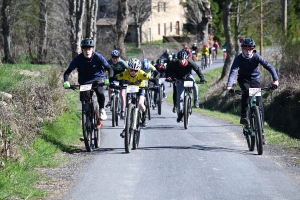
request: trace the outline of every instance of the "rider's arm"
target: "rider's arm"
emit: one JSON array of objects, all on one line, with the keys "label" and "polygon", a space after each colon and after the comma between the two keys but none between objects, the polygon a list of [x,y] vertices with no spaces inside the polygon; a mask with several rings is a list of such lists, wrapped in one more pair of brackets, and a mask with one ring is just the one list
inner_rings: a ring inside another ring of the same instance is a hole
[{"label": "rider's arm", "polygon": [[259,55],[257,54],[256,54],[258,58],[260,64],[268,71],[269,71],[272,76],[273,81],[278,81],[279,79],[279,78],[276,71],[274,67]]},{"label": "rider's arm", "polygon": [[194,62],[190,62],[194,71],[195,71],[200,79],[200,81],[205,81],[204,77],[201,71],[199,66]]},{"label": "rider's arm", "polygon": [[236,57],[235,58],[231,67],[230,72],[228,77],[227,86],[228,90],[231,86],[232,87],[234,80],[235,77],[239,67],[238,62],[238,56]]},{"label": "rider's arm", "polygon": [[77,57],[73,59],[73,62],[72,60],[69,66],[65,72],[64,73],[64,82],[68,81],[68,78],[71,72],[77,67],[76,63]]}]

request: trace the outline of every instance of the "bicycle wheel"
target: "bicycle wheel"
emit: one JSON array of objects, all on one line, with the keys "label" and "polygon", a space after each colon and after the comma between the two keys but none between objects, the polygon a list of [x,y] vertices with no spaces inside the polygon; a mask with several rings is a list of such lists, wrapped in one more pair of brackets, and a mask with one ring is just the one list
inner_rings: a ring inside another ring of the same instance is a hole
[{"label": "bicycle wheel", "polygon": [[150,111],[151,109],[150,108],[151,104],[150,106],[150,101],[149,90],[148,89],[145,91],[146,99],[145,103],[146,107],[146,112],[148,115],[148,120],[151,120],[151,115]]},{"label": "bicycle wheel", "polygon": [[117,106],[116,95],[115,95],[113,96],[112,96],[111,100],[111,104],[112,120],[112,127],[115,127],[116,123],[116,118],[118,117],[117,112]]},{"label": "bicycle wheel", "polygon": [[115,125],[118,126],[119,125],[118,121],[119,123],[119,119],[121,112],[121,101],[119,97],[116,97],[116,109],[117,107],[116,112],[116,119],[115,117],[116,122]]},{"label": "bicycle wheel", "polygon": [[134,131],[133,142],[133,150],[136,150],[138,148],[139,144],[140,136],[141,127],[142,121],[141,123],[142,115],[140,111],[138,111],[137,122],[136,121],[137,125],[137,129]]},{"label": "bicycle wheel", "polygon": [[97,118],[95,113],[98,113],[99,115],[99,106],[98,102],[93,102],[94,106],[94,128],[95,126],[94,131],[94,140],[95,148],[99,148],[100,146],[100,135],[101,131],[100,128],[97,128]]},{"label": "bicycle wheel", "polygon": [[129,104],[128,107],[126,122],[125,131],[125,137],[124,141],[125,151],[126,153],[130,153],[130,146],[132,139],[132,135],[133,137],[132,133],[133,129],[132,127],[134,118],[134,110],[135,106],[133,104]]},{"label": "bicycle wheel", "polygon": [[90,105],[84,103],[82,106],[82,122],[83,134],[85,146],[88,152],[94,151],[92,150],[94,149],[93,140],[94,128],[92,123],[92,114]]},{"label": "bicycle wheel", "polygon": [[188,95],[187,94],[184,98],[183,110],[184,116],[184,128],[187,129],[189,125],[190,110],[191,106],[191,97]]},{"label": "bicycle wheel", "polygon": [[246,139],[249,151],[253,151],[255,147],[255,136],[252,136],[250,132],[248,131],[250,130],[243,130],[243,133]]},{"label": "bicycle wheel", "polygon": [[158,114],[161,115],[161,111],[162,107],[161,109],[162,103],[163,92],[162,88],[163,90],[162,86],[159,87],[158,96],[158,103],[157,101],[158,109]]},{"label": "bicycle wheel", "polygon": [[251,123],[253,131],[255,132],[256,146],[258,154],[258,155],[262,155],[263,153],[263,148],[262,131],[261,122],[259,108],[257,106],[253,106],[252,109],[252,116]]}]

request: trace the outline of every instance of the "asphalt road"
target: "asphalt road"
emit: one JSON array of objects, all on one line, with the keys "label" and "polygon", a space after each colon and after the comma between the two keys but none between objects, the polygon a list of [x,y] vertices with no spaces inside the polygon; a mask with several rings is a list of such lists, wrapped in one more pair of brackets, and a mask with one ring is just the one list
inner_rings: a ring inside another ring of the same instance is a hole
[{"label": "asphalt road", "polygon": [[[119,135],[123,128],[123,121],[119,127],[111,127],[111,113],[107,109],[108,120],[104,122],[101,139],[101,148],[89,154],[90,161],[84,165],[83,170],[78,176],[73,186],[68,192],[63,199],[83,200],[90,199],[112,200],[127,199],[150,200],[192,200],[196,199],[203,200],[231,200],[235,199],[292,200],[300,199],[300,184],[299,171],[292,167],[282,164],[280,157],[268,154],[268,145],[265,145],[265,150],[263,156],[258,156],[256,151],[248,152],[246,142],[242,136],[241,127],[232,125],[200,114],[193,113],[190,119],[190,125],[188,129],[184,129],[183,123],[176,123],[176,114],[172,113],[172,105],[164,100],[162,115],[158,115],[156,110],[151,112],[152,116],[146,128],[142,129],[139,148],[126,155],[124,148],[124,141]],[[212,67],[220,67],[221,62],[216,62]],[[166,88],[169,93],[172,89],[167,84]]]}]

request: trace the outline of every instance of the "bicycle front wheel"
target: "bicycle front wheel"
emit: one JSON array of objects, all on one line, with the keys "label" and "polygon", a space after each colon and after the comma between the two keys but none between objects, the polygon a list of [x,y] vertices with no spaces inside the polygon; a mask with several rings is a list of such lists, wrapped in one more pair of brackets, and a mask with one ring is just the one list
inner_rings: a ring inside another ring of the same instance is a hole
[{"label": "bicycle front wheel", "polygon": [[255,147],[255,136],[251,135],[251,134],[248,129],[247,131],[243,130],[243,132],[243,133],[246,139],[249,151],[253,151]]},{"label": "bicycle front wheel", "polygon": [[86,149],[89,152],[93,151],[94,147],[93,142],[93,137],[94,131],[92,119],[92,112],[90,107],[89,104],[83,104],[82,108],[82,125],[84,141]]},{"label": "bicycle front wheel", "polygon": [[117,109],[118,109],[117,106],[116,95],[114,95],[111,100],[111,104],[112,120],[112,127],[115,127],[116,125],[117,118],[116,120],[117,116],[118,118]]},{"label": "bicycle front wheel", "polygon": [[95,113],[97,113],[99,116],[99,106],[98,102],[93,102],[94,106],[94,128],[95,126],[94,131],[94,140],[95,148],[99,148],[100,146],[100,135],[101,131],[100,128],[102,127],[98,128],[97,125],[98,125],[97,118]]},{"label": "bicycle front wheel", "polygon": [[132,140],[133,134],[132,136],[133,129],[134,115],[134,110],[135,106],[133,104],[129,104],[128,107],[126,122],[125,131],[125,137],[124,141],[125,151],[126,153],[130,153],[130,147]]},{"label": "bicycle front wheel", "polygon": [[263,146],[262,131],[260,115],[259,108],[257,106],[253,106],[255,107],[252,107],[252,117],[251,122],[252,128],[254,131],[255,132],[256,146],[258,154],[258,155],[262,155],[263,153]]},{"label": "bicycle front wheel", "polygon": [[145,100],[146,108],[146,112],[148,115],[148,120],[151,120],[151,116],[150,109],[151,111],[150,106],[150,99],[149,95],[150,97],[149,90],[146,90],[145,94],[146,96],[146,102]]},{"label": "bicycle front wheel", "polygon": [[158,104],[157,102],[158,108],[158,114],[161,115],[161,111],[162,107],[161,108],[162,104],[163,93],[163,89],[162,86],[160,86],[158,92]]},{"label": "bicycle front wheel", "polygon": [[188,95],[187,94],[184,98],[184,105],[183,109],[184,117],[184,128],[187,129],[189,125],[190,110],[191,106],[191,97]]}]

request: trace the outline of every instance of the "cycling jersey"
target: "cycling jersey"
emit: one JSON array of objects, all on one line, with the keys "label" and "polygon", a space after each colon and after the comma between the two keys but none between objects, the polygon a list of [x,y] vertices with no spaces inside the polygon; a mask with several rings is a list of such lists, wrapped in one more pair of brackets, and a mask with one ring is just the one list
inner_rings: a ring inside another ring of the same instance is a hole
[{"label": "cycling jersey", "polygon": [[112,68],[114,72],[114,75],[116,75],[126,70],[127,68],[128,70],[128,65],[125,61],[120,58],[119,58],[117,63],[115,65],[112,61],[112,59],[111,59],[107,61],[110,65]]},{"label": "cycling jersey", "polygon": [[111,77],[115,76],[112,69],[106,60],[101,54],[97,52],[93,52],[92,57],[88,59],[84,57],[83,53],[81,53],[74,58],[67,69],[64,74],[64,82],[68,81],[68,78],[70,74],[73,70],[77,68],[78,72],[78,82],[80,85],[88,83],[92,83],[97,81],[104,80],[106,77],[104,72],[109,71],[110,78]]},{"label": "cycling jersey", "polygon": [[202,55],[204,55],[208,56],[209,54],[209,48],[207,47],[203,48],[202,48],[200,52],[201,52]]},{"label": "cycling jersey", "polygon": [[186,79],[187,79],[188,76],[192,74],[192,70],[194,70],[197,74],[201,80],[204,80],[204,77],[198,65],[194,62],[190,60],[187,60],[188,64],[184,67],[182,67],[179,63],[179,61],[170,62],[168,67],[167,69],[167,73],[168,77],[175,78],[179,80]]},{"label": "cycling jersey", "polygon": [[260,75],[259,64],[261,64],[265,69],[271,73],[273,81],[275,81],[279,79],[277,74],[275,68],[270,64],[263,58],[258,54],[253,52],[253,56],[250,58],[244,58],[242,54],[242,53],[235,57],[235,58],[231,67],[231,68],[228,79],[227,87],[232,87],[235,75],[238,71],[238,79],[242,80],[243,79],[250,81],[255,81],[255,80],[260,82]]},{"label": "cycling jersey", "polygon": [[141,69],[144,70],[146,73],[151,75],[152,72],[156,71],[156,68],[151,64],[149,64],[149,66],[148,70]]},{"label": "cycling jersey", "polygon": [[123,80],[128,81],[128,84],[131,85],[136,85],[141,87],[145,87],[145,80],[149,80],[151,76],[152,75],[148,74],[142,70],[140,70],[138,71],[136,76],[131,76],[129,70],[125,70],[125,71],[121,73],[116,76],[117,80]]}]

